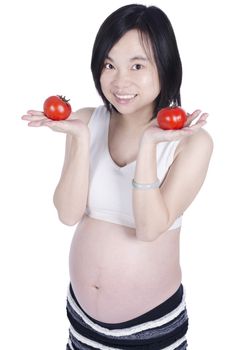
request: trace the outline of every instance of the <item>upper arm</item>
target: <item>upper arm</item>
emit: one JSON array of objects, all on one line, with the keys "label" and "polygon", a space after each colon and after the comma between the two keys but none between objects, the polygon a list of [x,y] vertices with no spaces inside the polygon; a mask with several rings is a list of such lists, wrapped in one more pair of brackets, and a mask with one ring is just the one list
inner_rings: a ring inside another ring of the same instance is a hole
[{"label": "upper arm", "polygon": [[[80,119],[80,120],[88,125],[89,122],[92,114],[94,110],[94,108],[82,108],[73,113],[72,116],[73,119]],[[69,160],[69,156],[72,142],[72,137],[70,134],[66,134],[65,154],[64,158],[64,161],[61,177],[66,168],[66,166]]]},{"label": "upper arm", "polygon": [[183,139],[183,144],[181,149],[170,168],[165,180],[160,189],[169,214],[169,226],[173,223],[177,217],[181,215],[189,206],[199,191],[205,179],[213,149],[213,142],[211,137],[203,128],[199,132],[187,138]]}]

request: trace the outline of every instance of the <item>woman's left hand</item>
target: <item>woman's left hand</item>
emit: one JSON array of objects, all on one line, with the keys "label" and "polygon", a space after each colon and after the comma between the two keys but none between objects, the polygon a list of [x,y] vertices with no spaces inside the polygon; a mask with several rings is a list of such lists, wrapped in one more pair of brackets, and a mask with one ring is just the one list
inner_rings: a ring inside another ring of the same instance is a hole
[{"label": "woman's left hand", "polygon": [[[172,130],[164,130],[159,127],[156,118],[152,123],[143,133],[141,141],[146,143],[148,142],[157,143],[162,142],[175,141],[180,139],[194,134],[200,130],[207,122],[206,121],[208,114],[206,113],[202,113],[201,110],[196,110],[191,114],[187,114],[187,121],[182,129]],[[196,122],[192,124],[193,121],[198,118],[199,118]]]}]

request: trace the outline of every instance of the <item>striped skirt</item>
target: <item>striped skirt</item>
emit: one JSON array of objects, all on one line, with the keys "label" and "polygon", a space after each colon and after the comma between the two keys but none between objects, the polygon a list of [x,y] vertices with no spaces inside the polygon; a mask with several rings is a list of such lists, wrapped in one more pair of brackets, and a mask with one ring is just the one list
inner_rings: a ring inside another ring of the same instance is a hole
[{"label": "striped skirt", "polygon": [[185,350],[187,347],[187,341],[185,335],[188,328],[188,318],[185,303],[185,298],[183,286],[181,285],[174,295],[158,306],[142,315],[126,322],[110,324],[101,322],[96,320],[91,317],[82,309],[77,300],[70,284],[69,286],[67,300],[67,315],[70,322],[69,334],[69,338],[66,350],[90,350],[99,349],[106,350],[110,349],[119,350],[130,349],[139,350],[143,350],[147,349],[152,350]]}]

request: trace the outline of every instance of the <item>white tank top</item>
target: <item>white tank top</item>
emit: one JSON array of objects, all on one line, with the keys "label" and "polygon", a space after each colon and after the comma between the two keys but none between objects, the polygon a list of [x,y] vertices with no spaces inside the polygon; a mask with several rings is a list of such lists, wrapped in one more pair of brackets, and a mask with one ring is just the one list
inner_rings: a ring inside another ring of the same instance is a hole
[{"label": "white tank top", "polygon": [[[122,167],[118,166],[113,160],[109,152],[108,141],[108,134],[110,118],[110,114],[107,110],[105,106],[98,106],[93,113],[88,124],[90,132],[90,169],[89,190],[86,209],[85,213],[89,216],[101,220],[135,228],[135,222],[133,213],[132,198],[132,179],[134,179],[136,160]],[[173,161],[174,152],[179,141],[163,142],[157,144],[157,174],[161,184],[169,168]],[[178,217],[169,230],[180,227],[181,225],[182,216]]]}]

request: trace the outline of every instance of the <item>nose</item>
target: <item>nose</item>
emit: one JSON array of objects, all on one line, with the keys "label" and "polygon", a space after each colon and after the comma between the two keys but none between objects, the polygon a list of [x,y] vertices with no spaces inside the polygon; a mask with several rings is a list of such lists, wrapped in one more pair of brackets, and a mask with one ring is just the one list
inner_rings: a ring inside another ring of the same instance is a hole
[{"label": "nose", "polygon": [[122,90],[128,88],[131,84],[131,82],[128,73],[124,71],[117,71],[114,78],[113,82],[113,86],[117,89]]}]

